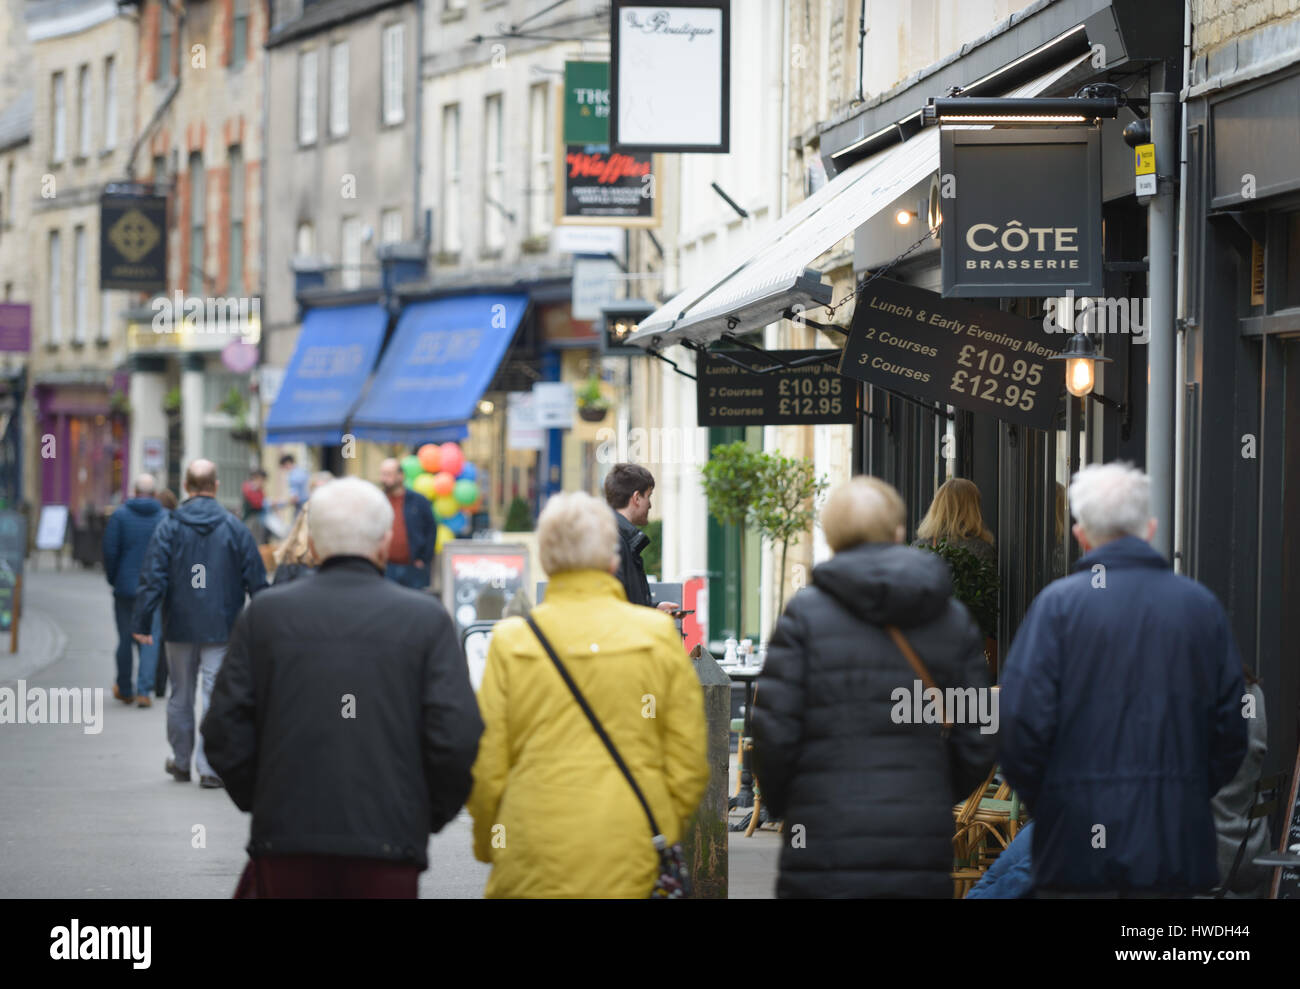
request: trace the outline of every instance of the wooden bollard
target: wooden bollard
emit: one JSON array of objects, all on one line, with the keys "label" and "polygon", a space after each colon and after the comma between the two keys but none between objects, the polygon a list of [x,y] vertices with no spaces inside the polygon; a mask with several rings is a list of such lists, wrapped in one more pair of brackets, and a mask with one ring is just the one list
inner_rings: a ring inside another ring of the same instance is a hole
[{"label": "wooden bollard", "polygon": [[702,645],[696,645],[690,655],[703,688],[708,736],[707,752],[710,769],[710,780],[700,804],[687,826],[683,838],[683,848],[692,880],[692,899],[726,899],[728,895],[728,833],[729,741],[731,713],[731,680]]}]

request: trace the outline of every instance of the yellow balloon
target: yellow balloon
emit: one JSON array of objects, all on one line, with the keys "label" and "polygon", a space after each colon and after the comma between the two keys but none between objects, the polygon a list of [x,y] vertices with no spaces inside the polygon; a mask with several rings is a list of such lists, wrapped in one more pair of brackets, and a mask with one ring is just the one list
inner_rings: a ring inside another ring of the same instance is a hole
[{"label": "yellow balloon", "polygon": [[436,533],[435,552],[441,552],[446,542],[455,539],[454,533],[447,526],[439,524]]},{"label": "yellow balloon", "polygon": [[435,489],[435,481],[434,476],[427,473],[423,473],[416,477],[411,484],[411,487],[426,498],[432,500],[437,497]]},{"label": "yellow balloon", "polygon": [[450,495],[439,497],[434,501],[434,509],[438,516],[443,519],[449,518],[454,515],[459,511],[460,507],[459,503]]}]

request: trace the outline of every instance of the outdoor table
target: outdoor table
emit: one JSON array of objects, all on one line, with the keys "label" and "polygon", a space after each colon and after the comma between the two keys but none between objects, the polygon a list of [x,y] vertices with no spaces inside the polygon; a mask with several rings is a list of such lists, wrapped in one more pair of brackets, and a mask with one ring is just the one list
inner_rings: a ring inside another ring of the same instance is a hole
[{"label": "outdoor table", "polygon": [[[743,683],[745,695],[742,738],[747,737],[752,738],[752,717],[757,678],[763,669],[757,665],[730,665],[722,667],[731,679]],[[751,749],[742,746],[740,772],[740,789],[736,796],[729,799],[728,809],[753,807],[754,803],[752,760]],[[735,826],[730,830],[745,830],[748,824],[748,819]],[[767,819],[767,811],[764,807],[760,814],[760,823]]]}]

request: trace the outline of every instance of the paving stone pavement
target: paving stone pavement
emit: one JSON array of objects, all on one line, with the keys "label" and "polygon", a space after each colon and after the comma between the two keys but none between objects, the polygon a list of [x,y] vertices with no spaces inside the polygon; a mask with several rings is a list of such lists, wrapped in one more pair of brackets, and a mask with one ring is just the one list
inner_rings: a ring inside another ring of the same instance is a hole
[{"label": "paving stone pavement", "polygon": [[[112,698],[116,636],[109,588],[100,570],[56,570],[27,568],[19,653],[10,656],[0,642],[0,687],[74,687],[102,688],[101,731],[90,735],[84,725],[0,724],[0,898],[229,898],[245,861],[248,821],[223,791],[174,782],[162,769],[167,755],[164,700],[156,699],[153,708],[127,707]],[[490,869],[472,858],[469,816],[464,812],[440,834],[431,836],[428,847],[429,867],[420,880],[420,896],[428,898],[480,898]],[[771,897],[780,838],[774,831],[759,831],[751,839],[730,835],[731,897]]]}]

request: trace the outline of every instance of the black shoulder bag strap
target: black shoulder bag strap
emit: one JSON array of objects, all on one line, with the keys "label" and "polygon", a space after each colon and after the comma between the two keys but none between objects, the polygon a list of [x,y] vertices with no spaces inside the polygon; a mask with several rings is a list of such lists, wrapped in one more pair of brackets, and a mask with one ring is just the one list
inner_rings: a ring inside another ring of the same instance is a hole
[{"label": "black shoulder bag strap", "polygon": [[543,634],[531,616],[524,616],[526,622],[540,642],[562,678],[630,785],[648,817],[655,846],[662,851],[666,846],[666,841],[659,829],[650,808],[634,778],[599,721],[548,640]]}]

